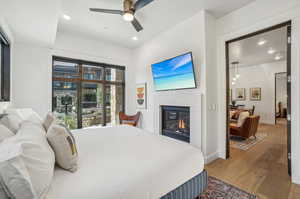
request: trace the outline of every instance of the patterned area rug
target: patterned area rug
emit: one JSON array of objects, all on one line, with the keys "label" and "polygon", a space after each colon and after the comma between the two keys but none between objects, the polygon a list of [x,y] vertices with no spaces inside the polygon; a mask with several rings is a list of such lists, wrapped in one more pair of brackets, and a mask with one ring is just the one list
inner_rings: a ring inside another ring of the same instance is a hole
[{"label": "patterned area rug", "polygon": [[231,147],[243,150],[247,150],[264,140],[268,135],[267,133],[259,133],[261,134],[257,134],[256,139],[254,137],[248,138],[250,139],[245,140],[239,137],[232,136],[230,139],[230,145]]},{"label": "patterned area rug", "polygon": [[217,179],[213,177],[209,177],[208,182],[208,187],[205,193],[203,193],[200,197],[200,199],[258,199],[258,197],[252,194],[246,192],[240,189],[222,181]]}]

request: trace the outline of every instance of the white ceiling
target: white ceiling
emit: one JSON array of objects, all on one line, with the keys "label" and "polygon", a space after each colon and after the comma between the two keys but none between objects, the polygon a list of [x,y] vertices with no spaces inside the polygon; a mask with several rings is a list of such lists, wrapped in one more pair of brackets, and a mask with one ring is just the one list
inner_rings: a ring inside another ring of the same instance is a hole
[{"label": "white ceiling", "polygon": [[[282,56],[282,59],[276,61],[281,61],[286,60],[287,38],[287,31],[286,27],[274,30],[263,34],[257,35],[253,37],[242,40],[236,42],[230,43],[229,48],[229,52],[230,64],[234,61],[239,61],[241,66],[249,66],[267,63],[275,62],[276,60],[274,59],[277,54],[281,54],[279,55]],[[268,54],[268,50],[271,48],[275,50],[275,54]],[[257,43],[262,40],[264,40],[267,42],[261,46]]]},{"label": "white ceiling", "polygon": [[[63,13],[68,15],[72,18],[69,22],[60,17],[58,31],[60,32],[76,34],[113,42],[117,44],[132,48],[139,46],[139,45],[180,22],[192,16],[201,10],[205,9],[209,11],[216,17],[221,17],[232,11],[244,6],[255,0],[173,0],[156,0],[136,13],[136,16],[145,29],[139,33],[136,32],[130,23],[123,20],[121,16],[106,14],[89,12],[89,8],[93,7],[97,8],[116,9],[122,9],[122,0],[62,0],[62,7]],[[134,36],[138,36],[139,40],[134,42],[131,38]]]},{"label": "white ceiling", "polygon": [[56,36],[58,20],[61,12],[60,9],[60,0],[4,0],[0,0],[0,17],[4,17],[6,22],[8,23],[16,41],[23,42],[27,42],[36,43],[39,45],[46,46],[53,45]]}]

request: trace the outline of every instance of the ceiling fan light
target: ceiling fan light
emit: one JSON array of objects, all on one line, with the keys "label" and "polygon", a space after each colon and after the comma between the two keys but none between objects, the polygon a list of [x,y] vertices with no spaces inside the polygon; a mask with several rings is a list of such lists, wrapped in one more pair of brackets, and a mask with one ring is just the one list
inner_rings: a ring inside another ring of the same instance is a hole
[{"label": "ceiling fan light", "polygon": [[126,12],[125,14],[124,12],[123,18],[125,21],[129,21],[130,22],[134,20],[134,15],[132,13],[128,12]]}]

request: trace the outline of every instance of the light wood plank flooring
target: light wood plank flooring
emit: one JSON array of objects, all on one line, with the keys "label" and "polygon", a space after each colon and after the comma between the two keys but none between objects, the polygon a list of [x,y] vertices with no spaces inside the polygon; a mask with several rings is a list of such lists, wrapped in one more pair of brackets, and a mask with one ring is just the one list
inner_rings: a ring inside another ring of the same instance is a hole
[{"label": "light wood plank flooring", "polygon": [[268,136],[264,140],[248,150],[244,151],[237,149],[231,148],[231,156],[229,160],[219,159],[207,165],[206,168],[209,174],[244,190],[257,195],[261,199],[300,199],[300,186],[292,184],[289,176],[287,172],[287,147],[286,124],[284,121],[280,121],[277,125],[260,125],[259,132],[267,132]]}]

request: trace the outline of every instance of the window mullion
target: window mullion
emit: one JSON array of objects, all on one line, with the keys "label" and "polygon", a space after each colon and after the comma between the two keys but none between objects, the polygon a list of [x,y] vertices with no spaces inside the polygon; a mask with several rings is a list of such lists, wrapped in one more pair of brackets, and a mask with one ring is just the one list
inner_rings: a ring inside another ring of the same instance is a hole
[{"label": "window mullion", "polygon": [[77,94],[77,116],[78,124],[78,128],[82,128],[83,124],[82,126],[82,81],[83,77],[82,74],[83,76],[82,69],[82,65],[83,64],[79,63],[79,77],[80,79],[77,84],[78,89]]},{"label": "window mullion", "polygon": [[106,78],[105,80],[106,76],[106,69],[104,66],[104,74],[103,72],[104,78],[103,76],[104,83],[102,84],[103,86],[102,85],[103,90],[102,94],[103,100],[103,118],[104,116],[103,121],[103,126],[104,126],[108,125],[105,123],[107,122],[106,118],[107,120],[106,115]]}]

